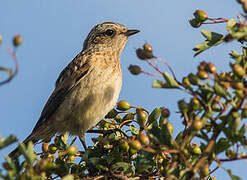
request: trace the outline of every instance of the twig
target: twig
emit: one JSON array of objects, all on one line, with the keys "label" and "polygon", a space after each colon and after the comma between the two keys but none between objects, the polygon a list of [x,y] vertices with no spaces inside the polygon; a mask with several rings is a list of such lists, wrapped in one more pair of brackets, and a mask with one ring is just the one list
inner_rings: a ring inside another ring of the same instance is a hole
[{"label": "twig", "polygon": [[11,81],[18,73],[19,69],[19,65],[17,60],[16,57],[15,50],[14,52],[9,49],[8,47],[3,44],[1,44],[2,46],[11,57],[13,60],[15,64],[15,70],[13,74],[8,77],[9,78],[5,80],[1,82],[0,81],[0,86],[5,84]]},{"label": "twig", "polygon": [[211,24],[220,23],[224,23],[228,21],[214,21],[212,22],[205,22],[201,24]]},{"label": "twig", "polygon": [[158,68],[157,62],[156,62],[154,58],[152,59],[155,66],[156,67]]},{"label": "twig", "polygon": [[161,58],[157,57],[156,58],[156,59],[164,63],[168,68],[172,74],[174,79],[178,82],[174,72],[173,70],[168,63],[168,62]]},{"label": "twig", "polygon": [[230,20],[223,18],[207,18],[207,20],[213,21],[211,22],[204,22],[201,24],[210,24],[223,23],[227,22]]},{"label": "twig", "polygon": [[154,74],[146,72],[142,70],[141,72],[144,74],[151,76],[158,77],[162,77],[162,75],[160,74]]},{"label": "twig", "polygon": [[128,119],[130,120],[126,120],[122,122],[119,126],[121,128],[124,124],[128,123],[133,122],[133,119]]},{"label": "twig", "polygon": [[[218,166],[215,168],[211,171],[210,171],[209,175],[213,174],[220,166]],[[209,177],[208,176],[208,178],[209,178]]]},{"label": "twig", "polygon": [[146,60],[150,66],[158,72],[158,73],[163,74],[163,72],[162,72],[156,67],[147,59]]},{"label": "twig", "polygon": [[247,155],[239,157],[228,159],[219,159],[220,162],[228,162],[238,160],[243,160],[247,159]]}]

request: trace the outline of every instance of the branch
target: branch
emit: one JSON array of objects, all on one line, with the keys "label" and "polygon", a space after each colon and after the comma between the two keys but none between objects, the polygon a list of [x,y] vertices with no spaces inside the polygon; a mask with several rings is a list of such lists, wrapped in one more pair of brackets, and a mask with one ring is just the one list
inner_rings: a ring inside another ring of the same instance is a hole
[{"label": "branch", "polygon": [[247,155],[239,157],[228,159],[219,159],[220,162],[227,162],[239,160],[247,160]]},{"label": "branch", "polygon": [[19,70],[19,66],[16,56],[15,52],[11,51],[8,47],[3,44],[1,44],[2,46],[5,50],[11,57],[13,60],[15,64],[15,69],[13,74],[9,75],[8,79],[4,80],[5,81],[0,82],[0,86],[5,84],[9,82],[17,75]]}]

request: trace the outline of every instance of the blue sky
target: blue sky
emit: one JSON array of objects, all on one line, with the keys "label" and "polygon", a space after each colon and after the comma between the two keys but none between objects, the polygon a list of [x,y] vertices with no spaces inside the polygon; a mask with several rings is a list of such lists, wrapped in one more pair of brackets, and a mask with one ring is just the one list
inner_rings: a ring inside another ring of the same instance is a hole
[{"label": "blue sky", "polygon": [[[138,64],[146,70],[150,70],[146,64],[135,57],[135,49],[147,42],[153,46],[155,55],[164,58],[173,69],[179,79],[190,72],[195,71],[199,62],[205,60],[216,64],[219,72],[230,68],[228,64],[229,60],[228,54],[232,49],[240,51],[240,46],[236,43],[220,45],[194,58],[192,49],[195,44],[204,40],[198,31],[202,29],[213,30],[222,33],[226,33],[225,24],[219,25],[204,26],[198,29],[191,28],[188,22],[195,9],[202,9],[208,12],[210,17],[216,17],[235,18],[241,11],[241,7],[233,0],[206,0],[167,1],[161,0],[150,1],[144,0],[127,0],[123,1],[109,0],[105,1],[99,0],[90,1],[75,0],[71,1],[61,0],[45,0],[27,1],[10,0],[0,2],[0,33],[3,37],[4,43],[11,47],[12,37],[18,32],[23,38],[23,44],[18,50],[17,55],[20,65],[20,71],[17,77],[10,83],[0,88],[1,99],[0,104],[1,122],[0,133],[4,138],[13,132],[21,141],[30,133],[36,122],[44,105],[53,89],[55,81],[62,69],[81,51],[84,39],[94,25],[106,21],[114,21],[125,25],[130,28],[139,29],[141,33],[131,37],[121,57],[123,73],[123,87],[119,98],[127,100],[133,105],[140,106],[150,110],[155,106],[164,106],[169,108],[172,114],[170,120],[174,127],[175,134],[182,129],[181,120],[176,113],[177,109],[176,101],[185,97],[185,94],[175,90],[152,89],[151,85],[154,78],[143,75],[137,76],[131,75],[127,69],[130,64]],[[247,168],[246,162],[240,161],[232,163],[224,164],[223,167],[232,167],[234,173],[243,177],[247,177],[247,172],[242,170]],[[0,50],[1,65],[12,66],[11,60],[1,47]],[[213,174],[220,179],[229,179],[227,174],[222,169]],[[0,152],[0,162],[4,161],[3,156],[15,146],[11,146],[7,149]],[[4,74],[0,73],[2,79]]]}]

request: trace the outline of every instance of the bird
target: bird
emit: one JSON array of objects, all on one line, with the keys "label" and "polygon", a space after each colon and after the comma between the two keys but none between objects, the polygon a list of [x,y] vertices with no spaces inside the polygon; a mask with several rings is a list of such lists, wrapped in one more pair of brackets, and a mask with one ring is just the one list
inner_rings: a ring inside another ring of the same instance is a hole
[{"label": "bird", "polygon": [[[110,110],[112,110],[117,102],[120,92],[122,84],[122,72],[120,62],[120,55],[126,44],[129,37],[139,32],[137,29],[129,29],[123,25],[115,22],[103,22],[93,27],[84,41],[82,51],[63,69],[55,83],[55,88],[45,105],[37,122],[31,133],[22,143],[27,144],[32,141],[34,144],[41,141],[49,141],[53,136],[67,132],[71,135],[78,136],[84,147],[86,150],[85,139],[85,133],[99,123]],[[9,157],[14,158],[18,153],[18,147],[9,154]]]}]

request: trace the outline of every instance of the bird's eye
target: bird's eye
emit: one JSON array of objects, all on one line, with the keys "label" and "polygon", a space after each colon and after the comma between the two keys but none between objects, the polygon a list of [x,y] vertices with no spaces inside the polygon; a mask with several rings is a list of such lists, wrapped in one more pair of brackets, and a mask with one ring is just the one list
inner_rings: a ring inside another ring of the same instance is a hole
[{"label": "bird's eye", "polygon": [[115,31],[110,29],[108,29],[105,31],[105,35],[108,36],[113,36],[115,33]]}]

